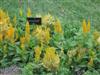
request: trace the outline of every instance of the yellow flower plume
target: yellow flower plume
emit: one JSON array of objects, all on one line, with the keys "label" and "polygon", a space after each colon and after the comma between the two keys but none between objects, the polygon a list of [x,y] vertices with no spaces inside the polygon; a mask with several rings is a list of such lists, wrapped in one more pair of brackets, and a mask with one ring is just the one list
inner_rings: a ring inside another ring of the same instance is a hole
[{"label": "yellow flower plume", "polygon": [[10,19],[7,13],[6,13],[2,10],[0,8],[0,32],[8,30],[10,22]]},{"label": "yellow flower plume", "polygon": [[35,62],[38,62],[40,59],[41,51],[41,47],[37,46],[35,49]]},{"label": "yellow flower plume", "polygon": [[84,18],[82,28],[83,28],[83,32],[86,33],[87,31],[86,20]]},{"label": "yellow flower plume", "polygon": [[30,8],[28,6],[27,13],[27,17],[31,17],[32,13]]},{"label": "yellow flower plume", "polygon": [[82,27],[84,33],[90,32],[90,20],[88,20],[88,24],[86,24],[86,20],[84,18],[83,22]]},{"label": "yellow flower plume", "polygon": [[0,35],[0,43],[3,39],[3,36],[1,32]]},{"label": "yellow flower plume", "polygon": [[7,32],[6,39],[11,40],[9,41],[14,42],[14,36],[15,30],[12,26],[10,27],[9,28]]},{"label": "yellow flower plume", "polygon": [[25,37],[20,37],[20,46],[23,50],[25,47],[25,40],[26,42]]},{"label": "yellow flower plume", "polygon": [[57,70],[59,66],[60,60],[59,56],[57,56],[59,55],[55,53],[55,48],[53,47],[48,47],[46,50],[45,57],[44,55],[43,62],[43,66],[49,70]]},{"label": "yellow flower plume", "polygon": [[49,41],[51,37],[50,36],[50,31],[49,33],[50,29],[48,28],[42,29],[42,27],[37,27],[35,31],[35,32],[32,33],[35,34],[36,38],[42,43],[47,43],[45,44],[49,43]]},{"label": "yellow flower plume", "polygon": [[30,40],[30,27],[29,22],[26,23],[25,34],[25,38],[28,43]]},{"label": "yellow flower plume", "polygon": [[55,32],[62,33],[63,33],[60,21],[59,22],[58,18],[54,25]]}]

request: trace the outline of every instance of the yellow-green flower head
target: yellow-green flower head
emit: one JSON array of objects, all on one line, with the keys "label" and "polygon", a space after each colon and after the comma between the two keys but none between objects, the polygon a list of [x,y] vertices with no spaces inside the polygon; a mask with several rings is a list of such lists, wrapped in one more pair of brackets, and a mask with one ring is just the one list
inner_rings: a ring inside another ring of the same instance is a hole
[{"label": "yellow-green flower head", "polygon": [[3,35],[4,34],[0,33],[0,43],[3,39]]},{"label": "yellow-green flower head", "polygon": [[54,25],[54,31],[58,33],[63,33],[63,31],[61,25],[60,20],[57,19],[57,20]]},{"label": "yellow-green flower head", "polygon": [[10,19],[7,13],[6,13],[2,10],[0,8],[0,32],[8,30],[10,23]]},{"label": "yellow-green flower head", "polygon": [[86,25],[86,20],[84,18],[82,25],[82,29],[84,33],[90,32],[90,21],[89,19],[87,24]]},{"label": "yellow-green flower head", "polygon": [[42,29],[42,27],[37,27],[35,31],[36,32],[32,32],[36,35],[35,36],[40,42],[45,43],[49,43],[50,37],[50,29],[48,28]]},{"label": "yellow-green flower head", "polygon": [[27,17],[31,17],[32,15],[31,9],[28,7],[27,12]]},{"label": "yellow-green flower head", "polygon": [[54,19],[50,14],[43,16],[42,19],[42,23],[45,25],[49,25],[53,23]]},{"label": "yellow-green flower head", "polygon": [[46,50],[46,52],[43,59],[43,66],[49,70],[57,70],[59,66],[60,60],[60,59],[58,55],[58,54],[55,53],[55,48],[53,47],[48,47]]},{"label": "yellow-green flower head", "polygon": [[40,59],[41,51],[41,47],[37,46],[36,48],[35,46],[35,62],[38,62]]}]

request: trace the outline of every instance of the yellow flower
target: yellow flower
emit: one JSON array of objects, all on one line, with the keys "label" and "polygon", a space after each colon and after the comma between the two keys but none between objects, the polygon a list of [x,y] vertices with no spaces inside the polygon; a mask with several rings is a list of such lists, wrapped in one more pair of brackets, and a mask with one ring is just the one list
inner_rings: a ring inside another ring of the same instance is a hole
[{"label": "yellow flower", "polygon": [[54,18],[49,14],[42,17],[42,22],[44,25],[48,25],[53,23]]},{"label": "yellow flower", "polygon": [[87,32],[91,31],[90,30],[90,20],[88,20],[87,28]]},{"label": "yellow flower", "polygon": [[15,31],[13,27],[10,27],[8,31],[7,32],[7,37],[11,39],[14,35],[14,31]]},{"label": "yellow flower", "polygon": [[27,17],[31,17],[32,13],[30,8],[28,6],[27,13]]},{"label": "yellow flower", "polygon": [[21,7],[19,10],[19,14],[22,18],[23,15],[23,12]]},{"label": "yellow flower", "polygon": [[3,39],[3,36],[1,32],[0,34],[0,41],[4,40]]},{"label": "yellow flower", "polygon": [[43,66],[49,70],[57,70],[59,66],[60,60],[60,59],[58,55],[58,54],[55,53],[55,48],[53,47],[48,47],[46,50],[46,52],[43,59]]},{"label": "yellow flower", "polygon": [[46,27],[43,33],[45,34],[41,37],[43,37],[43,40],[45,40],[45,42],[49,43],[50,37],[50,35],[49,28],[46,29]]},{"label": "yellow flower", "polygon": [[59,33],[63,33],[60,21],[59,22],[58,18],[54,25],[54,28],[55,32]]},{"label": "yellow flower", "polygon": [[35,31],[33,31],[33,36],[35,36],[40,42],[42,39],[42,31],[43,33],[42,27],[37,27]]},{"label": "yellow flower", "polygon": [[9,25],[10,21],[10,19],[8,15],[8,13],[7,15],[4,11],[0,9],[0,32],[7,30],[8,30]]},{"label": "yellow flower", "polygon": [[88,20],[88,24],[86,24],[86,20],[84,18],[83,22],[82,27],[84,33],[90,32],[90,20]]},{"label": "yellow flower", "polygon": [[86,20],[84,18],[82,28],[83,28],[83,32],[86,33],[87,31]]},{"label": "yellow flower", "polygon": [[28,21],[26,24],[26,26],[25,30],[26,34],[30,34],[30,26]]},{"label": "yellow flower", "polygon": [[25,33],[25,37],[27,42],[31,41],[30,40],[30,26],[28,21],[26,24]]},{"label": "yellow flower", "polygon": [[6,39],[11,40],[9,41],[14,42],[14,35],[15,29],[12,27],[10,27],[7,32]]},{"label": "yellow flower", "polygon": [[37,27],[34,33],[36,37],[40,42],[45,43],[49,43],[50,37],[50,31],[49,33],[50,29],[48,28],[42,29],[42,27]]},{"label": "yellow flower", "polygon": [[25,47],[25,40],[26,42],[25,37],[20,37],[20,46],[23,50]]},{"label": "yellow flower", "polygon": [[4,14],[3,10],[0,9],[0,25],[4,24],[3,23],[3,17],[5,13]]},{"label": "yellow flower", "polygon": [[35,62],[38,62],[40,59],[41,51],[41,47],[37,46],[35,49]]}]

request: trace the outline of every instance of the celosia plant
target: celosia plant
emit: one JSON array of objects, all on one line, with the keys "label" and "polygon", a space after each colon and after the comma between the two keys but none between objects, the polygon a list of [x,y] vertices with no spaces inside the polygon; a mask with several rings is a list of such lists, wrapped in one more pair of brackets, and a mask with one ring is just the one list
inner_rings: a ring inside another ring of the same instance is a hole
[{"label": "celosia plant", "polygon": [[87,24],[86,25],[86,20],[83,20],[83,23],[82,28],[84,33],[90,32],[90,21],[89,19]]},{"label": "celosia plant", "polygon": [[54,71],[52,70],[57,70],[59,68],[60,60],[58,53],[57,55],[54,47],[48,47],[47,49],[46,47],[46,52],[43,59],[43,66],[49,70]]},{"label": "celosia plant", "polygon": [[35,46],[35,62],[39,62],[40,60],[41,51],[41,47],[37,46],[36,48]]}]

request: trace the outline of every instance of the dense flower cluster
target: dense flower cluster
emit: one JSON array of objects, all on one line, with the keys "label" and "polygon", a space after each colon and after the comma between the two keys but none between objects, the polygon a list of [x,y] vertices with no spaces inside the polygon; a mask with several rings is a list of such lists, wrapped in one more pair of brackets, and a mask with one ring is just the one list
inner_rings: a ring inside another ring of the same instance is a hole
[{"label": "dense flower cluster", "polygon": [[[10,62],[6,64],[9,65],[10,65],[11,61],[13,63],[20,63],[25,65],[26,64],[30,62],[36,64],[36,71],[38,67],[39,64],[39,68],[43,69],[42,70],[46,69],[47,73],[49,71],[54,73],[59,72],[64,69],[68,67],[69,70],[74,71],[72,70],[76,71],[76,68],[81,68],[80,66],[82,66],[89,69],[94,67],[98,63],[97,59],[98,61],[99,53],[98,55],[100,48],[99,49],[100,41],[100,35],[98,31],[92,31],[90,23],[90,21],[89,19],[87,25],[85,20],[84,19],[80,30],[82,30],[78,33],[76,34],[75,32],[75,37],[70,39],[74,41],[67,40],[69,39],[67,37],[65,40],[65,35],[68,35],[64,33],[67,31],[63,31],[63,29],[60,20],[57,18],[55,18],[50,14],[42,16],[41,15],[42,21],[42,25],[30,25],[28,21],[25,20],[25,24],[24,22],[19,22],[19,19],[17,23],[22,24],[22,28],[21,26],[15,27],[17,20],[16,16],[14,16],[13,21],[13,23],[10,22],[10,18],[7,13],[0,9],[0,64],[1,66],[5,66],[4,63],[6,62]],[[26,17],[32,17],[32,13],[30,8],[28,6],[27,13]],[[23,13],[22,9],[20,9],[19,12],[20,17],[22,17]],[[84,33],[87,36],[85,37],[84,38]],[[82,69],[78,69],[80,70]],[[68,46],[70,47],[67,47]],[[40,66],[41,65],[43,66]],[[76,66],[77,64],[77,67]]]}]

